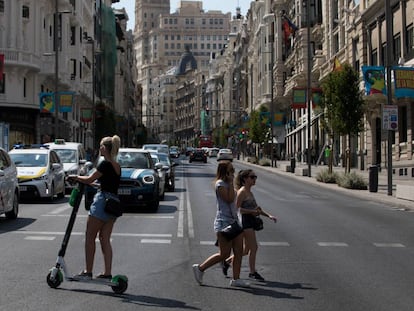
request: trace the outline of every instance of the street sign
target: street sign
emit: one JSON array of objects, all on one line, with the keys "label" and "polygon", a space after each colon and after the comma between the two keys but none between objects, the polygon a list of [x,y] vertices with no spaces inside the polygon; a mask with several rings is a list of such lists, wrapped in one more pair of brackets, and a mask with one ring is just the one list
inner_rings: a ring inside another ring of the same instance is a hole
[{"label": "street sign", "polygon": [[384,105],[383,112],[383,129],[386,130],[391,130],[395,131],[398,130],[398,106],[394,105]]}]

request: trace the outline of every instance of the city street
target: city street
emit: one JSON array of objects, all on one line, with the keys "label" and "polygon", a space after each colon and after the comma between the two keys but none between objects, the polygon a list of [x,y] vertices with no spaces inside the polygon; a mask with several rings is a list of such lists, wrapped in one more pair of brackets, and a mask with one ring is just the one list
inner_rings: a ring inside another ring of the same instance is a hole
[{"label": "city street", "polygon": [[[20,204],[19,218],[14,221],[0,217],[1,271],[0,310],[169,310],[294,310],[337,311],[344,310],[409,311],[413,307],[414,268],[411,262],[414,255],[414,216],[412,212],[392,209],[386,204],[363,199],[291,178],[281,176],[260,168],[254,169],[258,178],[253,191],[260,207],[279,218],[277,224],[264,218],[264,230],[257,233],[260,244],[257,259],[257,270],[267,280],[242,289],[228,286],[230,279],[223,276],[220,265],[206,271],[203,286],[199,286],[194,279],[191,266],[202,261],[216,251],[213,222],[216,211],[213,183],[217,162],[215,158],[209,158],[207,163],[197,162],[189,163],[188,158],[182,157],[176,169],[176,191],[165,193],[165,200],[161,201],[158,213],[127,213],[117,220],[112,237],[114,255],[113,274],[126,274],[130,284],[124,295],[116,295],[106,286],[64,281],[56,290],[46,284],[46,275],[55,262],[71,210],[67,197],[51,203],[46,201]],[[86,214],[82,203],[64,259],[73,275],[84,269],[84,237]],[[103,266],[100,248],[97,241],[94,274],[102,272]],[[241,277],[247,279],[249,272],[247,258],[243,258]],[[234,163],[236,171],[252,166],[238,161]]]}]

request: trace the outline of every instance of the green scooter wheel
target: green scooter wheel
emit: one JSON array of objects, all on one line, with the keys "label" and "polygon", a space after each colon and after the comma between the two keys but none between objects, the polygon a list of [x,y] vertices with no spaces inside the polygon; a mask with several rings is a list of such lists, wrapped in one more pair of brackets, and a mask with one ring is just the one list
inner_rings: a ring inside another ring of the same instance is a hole
[{"label": "green scooter wheel", "polygon": [[63,276],[61,271],[59,270],[57,273],[55,278],[53,279],[51,279],[51,272],[48,273],[47,278],[46,280],[48,285],[52,288],[57,288],[61,284],[63,280]]},{"label": "green scooter wheel", "polygon": [[112,278],[111,282],[116,283],[118,284],[111,287],[114,293],[119,294],[123,294],[126,290],[128,287],[128,279],[126,276],[122,275],[117,275]]}]

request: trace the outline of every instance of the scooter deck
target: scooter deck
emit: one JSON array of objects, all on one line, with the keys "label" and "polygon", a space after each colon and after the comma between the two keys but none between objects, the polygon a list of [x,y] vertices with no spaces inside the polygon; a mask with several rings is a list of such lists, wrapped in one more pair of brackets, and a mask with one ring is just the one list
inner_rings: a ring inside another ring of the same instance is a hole
[{"label": "scooter deck", "polygon": [[102,285],[113,286],[117,286],[120,284],[117,282],[113,282],[112,280],[108,279],[93,278],[91,279],[81,279],[74,277],[66,277],[68,278],[64,278],[68,281],[75,282],[79,282],[95,284]]}]

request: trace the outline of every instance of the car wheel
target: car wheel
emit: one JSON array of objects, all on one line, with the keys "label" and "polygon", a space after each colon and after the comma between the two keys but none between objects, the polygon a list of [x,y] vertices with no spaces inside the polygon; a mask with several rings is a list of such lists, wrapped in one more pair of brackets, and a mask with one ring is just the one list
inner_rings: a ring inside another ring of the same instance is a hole
[{"label": "car wheel", "polygon": [[49,198],[50,201],[53,202],[55,193],[55,188],[54,183],[52,183],[51,188],[51,196]]},{"label": "car wheel", "polygon": [[149,206],[151,212],[157,212],[159,207],[159,199],[156,199],[156,200],[150,203]]},{"label": "car wheel", "polygon": [[65,197],[65,188],[64,186],[62,192],[58,193],[57,196],[60,200],[61,199]]},{"label": "car wheel", "polygon": [[9,219],[16,219],[18,215],[19,205],[19,199],[16,191],[13,198],[13,207],[11,211],[5,213],[6,218]]}]

